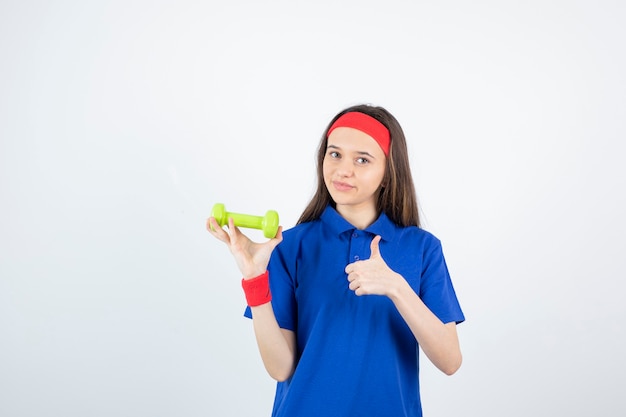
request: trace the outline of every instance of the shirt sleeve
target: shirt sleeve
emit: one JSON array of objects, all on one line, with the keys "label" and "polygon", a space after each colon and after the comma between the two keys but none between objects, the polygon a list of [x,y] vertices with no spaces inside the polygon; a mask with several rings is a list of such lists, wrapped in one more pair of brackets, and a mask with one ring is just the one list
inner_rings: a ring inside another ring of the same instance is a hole
[{"label": "shirt sleeve", "polygon": [[454,289],[445,260],[441,244],[439,240],[434,237],[430,244],[426,246],[424,255],[422,276],[420,282],[420,292],[419,296],[429,309],[444,323],[454,322],[458,324],[464,321],[465,319]]}]

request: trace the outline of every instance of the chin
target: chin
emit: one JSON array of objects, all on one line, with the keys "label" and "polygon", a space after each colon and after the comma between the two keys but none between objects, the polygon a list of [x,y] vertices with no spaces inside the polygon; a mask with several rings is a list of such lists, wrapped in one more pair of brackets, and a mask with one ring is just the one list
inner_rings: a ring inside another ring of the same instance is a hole
[{"label": "chin", "polygon": [[340,196],[337,199],[335,196],[331,195],[332,202],[333,202],[335,206],[340,205],[349,205],[352,203],[349,198],[347,198]]}]

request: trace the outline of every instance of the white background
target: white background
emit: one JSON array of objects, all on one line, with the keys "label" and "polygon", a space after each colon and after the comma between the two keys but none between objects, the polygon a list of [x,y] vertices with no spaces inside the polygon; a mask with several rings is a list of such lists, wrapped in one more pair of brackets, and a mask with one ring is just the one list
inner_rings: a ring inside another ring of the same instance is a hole
[{"label": "white background", "polygon": [[214,202],[224,202],[228,210],[256,214],[275,208],[285,228],[293,226],[313,192],[315,147],[326,124],[341,108],[363,102],[384,106],[398,118],[407,136],[425,227],[440,238],[467,321],[459,327],[465,364],[449,378],[424,361],[421,377],[425,416],[622,416],[626,411],[623,394],[626,378],[623,283],[625,276],[626,190],[623,143],[626,136],[626,7],[622,1],[319,1],[4,1],[0,3],[0,411],[2,417],[43,416],[269,416],[275,387],[260,363],[250,322],[242,316],[244,303],[239,274],[225,246],[205,232],[204,223]]}]

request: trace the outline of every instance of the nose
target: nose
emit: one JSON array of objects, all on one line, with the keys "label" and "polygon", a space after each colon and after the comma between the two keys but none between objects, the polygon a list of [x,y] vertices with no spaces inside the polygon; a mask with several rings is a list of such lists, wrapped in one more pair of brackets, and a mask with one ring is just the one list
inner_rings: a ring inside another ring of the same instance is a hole
[{"label": "nose", "polygon": [[341,177],[350,177],[353,175],[354,171],[354,167],[352,163],[352,161],[347,158],[342,158],[339,162],[337,166],[337,174]]}]

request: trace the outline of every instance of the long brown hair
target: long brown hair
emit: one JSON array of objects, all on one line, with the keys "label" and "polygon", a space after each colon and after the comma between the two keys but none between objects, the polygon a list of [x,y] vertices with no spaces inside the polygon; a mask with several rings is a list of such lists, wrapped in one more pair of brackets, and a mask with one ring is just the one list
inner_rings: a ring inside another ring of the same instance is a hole
[{"label": "long brown hair", "polygon": [[335,208],[335,203],[332,199],[325,185],[323,177],[323,163],[327,149],[328,131],[334,122],[342,115],[349,112],[360,112],[368,115],[376,119],[386,126],[390,133],[391,143],[388,157],[386,159],[386,166],[382,190],[378,193],[377,208],[379,214],[383,212],[395,223],[401,226],[420,226],[419,213],[415,189],[410,168],[406,141],[404,133],[399,123],[394,116],[382,107],[362,104],[347,108],[338,113],[330,122],[323,133],[319,146],[317,156],[317,185],[316,192],[298,220],[297,224],[317,220],[329,204]]}]

